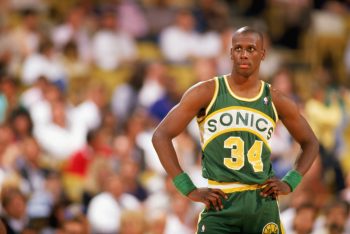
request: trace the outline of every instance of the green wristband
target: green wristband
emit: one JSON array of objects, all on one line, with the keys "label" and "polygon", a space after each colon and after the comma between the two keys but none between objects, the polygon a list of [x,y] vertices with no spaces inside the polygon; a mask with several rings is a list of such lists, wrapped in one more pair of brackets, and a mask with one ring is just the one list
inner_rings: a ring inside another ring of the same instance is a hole
[{"label": "green wristband", "polygon": [[196,187],[190,178],[187,173],[183,172],[173,178],[173,183],[179,192],[186,196],[192,191],[197,188]]},{"label": "green wristband", "polygon": [[298,185],[301,181],[302,180],[302,176],[298,171],[294,170],[290,170],[282,179],[282,181],[288,184],[291,189],[291,191],[294,191]]}]

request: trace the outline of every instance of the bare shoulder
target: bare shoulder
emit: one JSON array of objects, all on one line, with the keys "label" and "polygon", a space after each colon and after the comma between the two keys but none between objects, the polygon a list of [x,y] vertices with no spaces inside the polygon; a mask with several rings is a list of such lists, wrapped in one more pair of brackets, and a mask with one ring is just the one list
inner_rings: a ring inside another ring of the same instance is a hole
[{"label": "bare shoulder", "polygon": [[279,118],[283,119],[283,117],[297,115],[299,114],[299,109],[296,103],[289,97],[285,95],[281,92],[278,90],[271,87],[270,90],[271,90],[272,100],[274,104],[279,115]]},{"label": "bare shoulder", "polygon": [[181,101],[188,101],[197,103],[201,108],[208,106],[214,94],[215,90],[215,84],[216,86],[215,78],[209,80],[200,82],[192,86],[185,92]]}]

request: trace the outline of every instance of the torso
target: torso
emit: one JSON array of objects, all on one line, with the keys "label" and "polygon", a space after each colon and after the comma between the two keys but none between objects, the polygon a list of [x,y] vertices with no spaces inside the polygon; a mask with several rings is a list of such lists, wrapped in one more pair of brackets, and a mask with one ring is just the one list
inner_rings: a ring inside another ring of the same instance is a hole
[{"label": "torso", "polygon": [[277,114],[273,104],[269,85],[262,81],[257,95],[250,98],[242,97],[231,90],[228,81],[229,76],[215,77],[215,89],[213,97],[202,116],[197,118],[199,124],[203,157],[202,165],[203,167],[203,176],[208,179],[223,182],[239,182],[249,184],[261,183],[273,175],[270,159],[270,153],[269,140],[275,127],[277,119]]}]

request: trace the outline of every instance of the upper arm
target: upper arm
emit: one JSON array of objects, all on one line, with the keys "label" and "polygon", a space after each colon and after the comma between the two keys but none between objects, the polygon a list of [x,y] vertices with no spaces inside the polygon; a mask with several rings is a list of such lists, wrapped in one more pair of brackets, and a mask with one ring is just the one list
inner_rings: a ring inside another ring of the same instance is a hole
[{"label": "upper arm", "polygon": [[197,116],[200,111],[208,106],[213,96],[215,87],[214,88],[215,83],[213,80],[202,82],[192,87],[186,91],[180,101],[167,115],[162,121],[157,128],[155,132],[165,134],[172,138],[176,136],[182,132],[193,118]]},{"label": "upper arm", "polygon": [[280,119],[285,126],[296,141],[302,146],[307,143],[312,142],[317,142],[316,138],[309,124],[301,114],[299,108],[295,102],[278,91],[271,88],[272,98]]}]

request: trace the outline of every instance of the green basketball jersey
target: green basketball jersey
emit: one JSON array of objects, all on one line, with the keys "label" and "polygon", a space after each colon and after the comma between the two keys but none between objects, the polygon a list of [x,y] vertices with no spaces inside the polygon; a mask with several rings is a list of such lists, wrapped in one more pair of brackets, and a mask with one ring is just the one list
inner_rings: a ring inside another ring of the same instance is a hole
[{"label": "green basketball jersey", "polygon": [[228,82],[229,76],[215,77],[215,93],[208,107],[207,107],[205,116],[197,120],[199,125],[202,150],[202,173],[205,178],[219,182],[237,182],[247,184],[259,184],[274,175],[272,168],[270,157],[271,149],[269,143],[271,137],[278,119],[277,113],[272,101],[269,84],[261,81],[261,88],[259,94],[255,97],[250,99],[239,97],[233,93],[229,86]]}]

